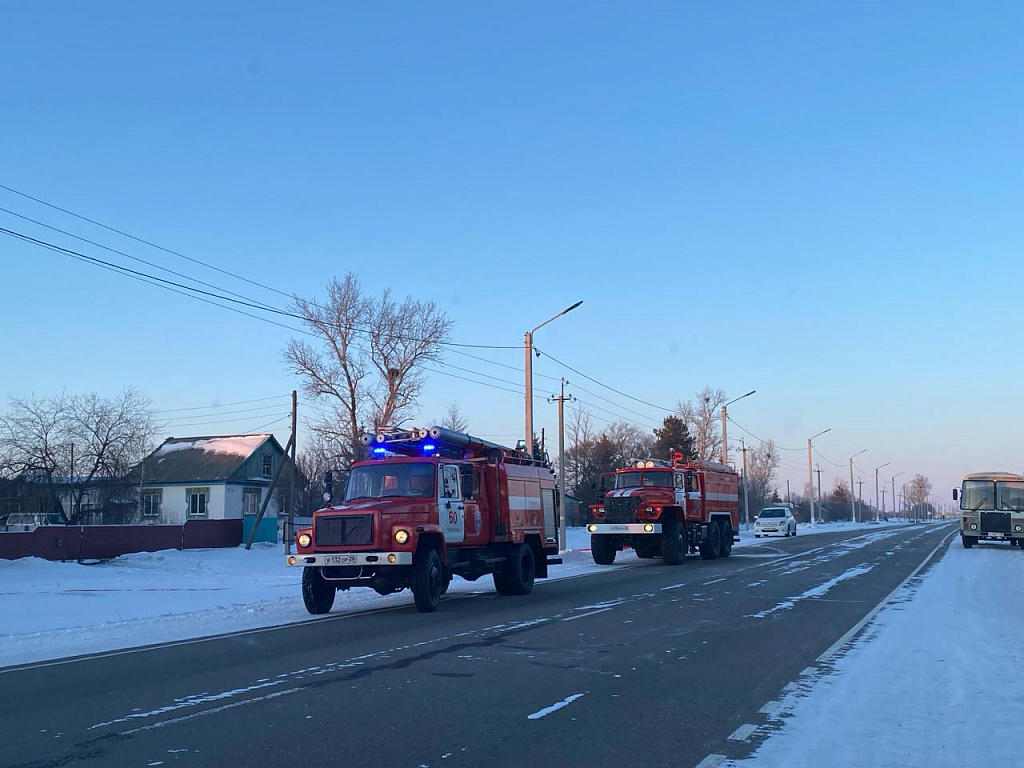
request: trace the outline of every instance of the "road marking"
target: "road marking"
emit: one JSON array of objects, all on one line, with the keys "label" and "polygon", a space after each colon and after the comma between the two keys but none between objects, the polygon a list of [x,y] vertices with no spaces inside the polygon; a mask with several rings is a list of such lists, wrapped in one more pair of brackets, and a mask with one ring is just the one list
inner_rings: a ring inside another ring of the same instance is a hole
[{"label": "road marking", "polygon": [[716,768],[726,760],[726,756],[719,754],[708,754],[701,762],[697,764],[696,768]]},{"label": "road marking", "polygon": [[728,737],[729,740],[738,741],[746,741],[756,730],[758,726],[754,724],[747,723],[740,726]]},{"label": "road marking", "polygon": [[768,702],[759,709],[759,713],[763,714],[769,717],[773,717],[782,705],[781,701],[774,700]]},{"label": "road marking", "polygon": [[714,579],[703,583],[704,586],[710,585],[721,582],[726,581],[726,579],[724,578],[717,578],[719,579]]},{"label": "road marking", "polygon": [[857,623],[816,659],[818,663],[826,662],[834,656],[849,642],[887,605],[894,599],[897,593],[927,565],[938,551],[959,532],[955,530],[947,534],[913,571],[908,577],[904,580]]},{"label": "road marking", "polygon": [[570,621],[579,619],[612,610],[615,606],[607,607],[585,613],[569,617],[562,619],[562,621]]},{"label": "road marking", "polygon": [[583,697],[584,693],[577,693],[569,696],[564,699],[527,716],[527,719],[534,720],[540,719],[567,706],[576,700]]}]

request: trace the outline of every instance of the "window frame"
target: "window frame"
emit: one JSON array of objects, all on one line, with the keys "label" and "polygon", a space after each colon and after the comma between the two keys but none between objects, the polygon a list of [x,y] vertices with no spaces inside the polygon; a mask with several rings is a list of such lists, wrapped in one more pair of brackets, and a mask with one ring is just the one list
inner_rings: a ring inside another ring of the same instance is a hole
[{"label": "window frame", "polygon": [[[159,517],[162,511],[163,493],[163,488],[143,488],[141,492],[140,517],[146,519]],[[151,511],[147,512],[147,506],[146,501],[147,497],[156,497],[155,511],[152,511],[152,506],[149,507]]]},{"label": "window frame", "polygon": [[271,479],[273,475],[273,470],[274,456],[270,451],[262,453],[261,477],[265,479]]},{"label": "window frame", "polygon": [[[185,489],[186,507],[186,520],[191,519],[209,519],[210,491],[210,487],[189,487]],[[203,497],[202,505],[203,509],[203,513],[193,514],[192,509],[192,499],[195,495]]]},{"label": "window frame", "polygon": [[[243,518],[248,517],[254,517],[258,515],[260,505],[262,501],[262,488],[255,486],[245,486],[242,490],[242,514]],[[251,512],[246,511],[246,499],[255,495],[255,501],[254,506]]]}]

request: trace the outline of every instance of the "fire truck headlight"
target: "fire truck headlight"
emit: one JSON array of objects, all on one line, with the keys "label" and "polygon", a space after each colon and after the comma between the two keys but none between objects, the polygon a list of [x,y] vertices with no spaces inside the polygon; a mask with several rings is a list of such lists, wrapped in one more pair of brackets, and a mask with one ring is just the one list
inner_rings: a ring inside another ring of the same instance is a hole
[{"label": "fire truck headlight", "polygon": [[311,545],[312,540],[309,534],[303,534],[299,535],[297,540],[300,547],[306,548]]},{"label": "fire truck headlight", "polygon": [[389,554],[387,557],[388,563],[393,564],[397,562],[397,556],[394,554]]},{"label": "fire truck headlight", "polygon": [[398,544],[404,544],[408,541],[409,537],[409,532],[403,529],[399,529],[401,530],[396,531],[394,535],[395,539]]},{"label": "fire truck headlight", "polygon": [[649,523],[644,525],[643,530],[648,533],[653,532],[654,528],[655,527],[651,524]]},{"label": "fire truck headlight", "polygon": [[593,533],[597,531],[597,525],[593,524],[589,524],[587,528],[589,532]]}]

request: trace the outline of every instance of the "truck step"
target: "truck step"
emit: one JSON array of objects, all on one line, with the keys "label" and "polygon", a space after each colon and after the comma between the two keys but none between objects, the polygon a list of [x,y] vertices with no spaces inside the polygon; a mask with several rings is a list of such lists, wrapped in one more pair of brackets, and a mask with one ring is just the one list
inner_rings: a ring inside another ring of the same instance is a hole
[{"label": "truck step", "polygon": [[561,557],[550,558],[549,556],[546,561],[548,565],[555,565],[564,563]]}]

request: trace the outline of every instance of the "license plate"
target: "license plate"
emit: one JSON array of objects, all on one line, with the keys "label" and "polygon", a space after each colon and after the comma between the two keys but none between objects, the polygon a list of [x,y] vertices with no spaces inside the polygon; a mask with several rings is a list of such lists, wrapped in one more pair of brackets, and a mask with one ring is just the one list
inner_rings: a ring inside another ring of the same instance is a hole
[{"label": "license plate", "polygon": [[347,555],[328,555],[324,556],[324,565],[348,565],[357,563],[357,556],[349,554]]}]

